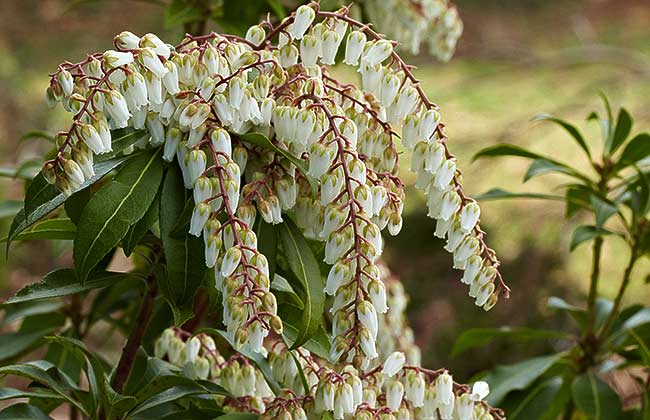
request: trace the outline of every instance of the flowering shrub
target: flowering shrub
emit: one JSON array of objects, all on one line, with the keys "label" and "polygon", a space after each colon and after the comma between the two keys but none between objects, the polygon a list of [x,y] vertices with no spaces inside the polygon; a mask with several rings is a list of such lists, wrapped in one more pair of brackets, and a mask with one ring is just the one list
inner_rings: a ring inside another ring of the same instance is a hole
[{"label": "flowering shrub", "polygon": [[[276,25],[269,20],[250,28],[244,38],[225,34],[189,35],[175,48],[149,33],[141,37],[125,31],[115,37],[114,48],[76,63],[63,62],[52,75],[46,99],[73,114],[71,128],[56,135],[56,147],[26,191],[25,205],[12,224],[8,241],[41,238],[73,240],[74,268],[54,271],[8,300],[7,305],[42,305],[42,299],[71,295],[70,323],[51,327],[22,349],[26,351],[40,340],[78,360],[76,372],[48,360],[0,367],[0,373],[24,376],[46,389],[42,392],[7,391],[10,397],[30,397],[30,404],[13,409],[44,413],[65,402],[90,418],[149,418],[184,414],[195,419],[235,412],[290,419],[325,417],[383,418],[502,419],[504,415],[484,402],[488,384],[458,385],[445,369],[431,370],[420,367],[419,354],[403,315],[406,298],[399,282],[379,263],[383,247],[382,230],[396,236],[401,228],[405,195],[399,171],[400,149],[413,151],[409,169],[417,175],[416,187],[426,193],[429,216],[436,220],[436,236],[443,238],[475,304],[489,311],[508,290],[498,270],[499,262],[479,225],[480,206],[464,193],[456,160],[449,150],[442,117],[390,41],[350,16],[347,8],[325,12],[315,3],[306,5]],[[98,318],[109,318],[115,307],[127,311],[119,326],[129,336],[117,366],[110,372],[99,354],[89,351],[80,340]],[[107,266],[118,247],[137,262],[130,273],[107,272]],[[343,83],[329,70],[338,60],[357,69],[361,85]],[[136,311],[127,304],[136,291],[144,294]],[[86,298],[94,303],[87,319],[80,316]],[[65,203],[64,216],[44,218]],[[83,369],[87,388],[78,379]]]}]

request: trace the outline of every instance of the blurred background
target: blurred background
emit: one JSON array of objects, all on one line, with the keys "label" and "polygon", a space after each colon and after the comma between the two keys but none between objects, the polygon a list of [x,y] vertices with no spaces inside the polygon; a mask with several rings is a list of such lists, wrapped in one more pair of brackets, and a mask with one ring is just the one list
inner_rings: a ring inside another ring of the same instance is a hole
[{"label": "blurred background", "polygon": [[[647,0],[456,0],[465,29],[454,58],[445,65],[426,55],[411,58],[428,94],[441,108],[453,152],[458,156],[467,192],[475,195],[494,187],[517,191],[550,191],[563,180],[548,175],[521,185],[526,163],[515,158],[472,163],[472,156],[481,149],[499,142],[511,142],[565,161],[576,162],[582,157],[578,148],[555,126],[529,122],[534,115],[544,112],[575,122],[593,144],[600,141],[598,128],[585,120],[590,111],[602,107],[597,92],[605,92],[614,107],[625,106],[635,118],[634,132],[650,130],[650,4]],[[588,247],[578,248],[569,259],[569,226],[563,219],[563,205],[531,200],[483,203],[482,222],[490,243],[503,261],[503,276],[513,290],[511,300],[502,302],[488,315],[474,305],[453,269],[450,256],[433,236],[435,224],[426,217],[423,198],[409,190],[414,199],[406,210],[403,233],[387,241],[386,259],[392,270],[402,278],[411,297],[409,315],[426,366],[450,368],[461,381],[481,370],[543,352],[556,343],[514,344],[498,342],[452,359],[450,352],[455,338],[467,328],[508,325],[558,327],[569,321],[546,310],[548,296],[561,296],[573,304],[586,294],[589,259]],[[69,124],[61,110],[50,111],[43,100],[48,76],[63,60],[78,61],[86,53],[111,48],[113,36],[125,29],[140,35],[152,31],[171,44],[182,39],[182,28],[164,25],[162,1],[0,0],[0,167],[13,167],[42,153],[46,143],[36,138],[20,139],[32,130],[58,131]],[[14,245],[8,262],[0,252],[0,295],[5,298],[26,283],[39,280],[44,273],[71,260],[69,243]],[[621,263],[627,258],[623,246],[611,239],[606,242],[602,287],[608,296],[615,294],[607,279],[619,279]],[[650,264],[642,263],[633,275],[631,300],[649,302],[650,291],[641,287]],[[0,193],[6,198],[20,199],[22,182],[8,178],[0,178]],[[0,221],[4,237],[11,219],[6,217]]]}]

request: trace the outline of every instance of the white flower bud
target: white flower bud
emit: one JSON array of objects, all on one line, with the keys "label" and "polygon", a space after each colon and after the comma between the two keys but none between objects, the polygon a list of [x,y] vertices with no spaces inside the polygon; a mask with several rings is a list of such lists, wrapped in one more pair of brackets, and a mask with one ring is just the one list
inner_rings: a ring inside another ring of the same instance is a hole
[{"label": "white flower bud", "polygon": [[313,21],[315,17],[315,12],[310,6],[304,5],[298,8],[295,13],[294,21],[290,28],[289,33],[292,38],[301,40],[306,31]]},{"label": "white flower bud", "polygon": [[404,394],[404,386],[400,381],[394,380],[389,382],[386,392],[386,404],[394,413],[398,410],[401,404]]},{"label": "white flower bud", "polygon": [[156,53],[152,48],[146,47],[140,50],[139,57],[140,62],[150,71],[155,75],[157,79],[162,79],[168,71],[166,67],[162,63],[160,59]]},{"label": "white flower bud", "polygon": [[391,377],[397,374],[401,370],[405,363],[406,359],[404,353],[400,352],[394,352],[385,360],[382,371],[385,376]]},{"label": "white flower bud", "polygon": [[245,38],[246,40],[255,45],[260,45],[266,36],[264,28],[260,25],[256,25],[250,27],[247,31]]},{"label": "white flower bud", "polygon": [[176,95],[180,91],[179,84],[179,78],[178,69],[176,65],[173,61],[169,60],[164,63],[164,66],[167,71],[163,77],[162,82],[164,86],[168,93],[172,95]]},{"label": "white flower bud", "polygon": [[71,159],[67,159],[64,165],[64,169],[67,177],[71,184],[73,184],[73,188],[80,186],[84,181],[84,176],[83,172],[77,163]]},{"label": "white flower bud", "polygon": [[118,48],[122,50],[131,50],[139,48],[140,38],[134,34],[128,31],[124,31],[115,37],[115,43]]},{"label": "white flower bud", "polygon": [[240,249],[235,247],[230,247],[224,256],[221,266],[220,271],[222,276],[227,277],[231,275],[235,270],[239,264],[241,259],[242,253]]},{"label": "white flower bud", "polygon": [[363,32],[359,31],[351,31],[347,38],[347,41],[345,53],[345,57],[344,61],[346,64],[356,66],[359,62],[359,58],[366,44],[367,40],[366,36]]},{"label": "white flower bud", "polygon": [[109,50],[103,53],[103,60],[105,68],[111,69],[130,64],[134,61],[133,53],[129,52],[120,52],[113,50]]},{"label": "white flower bud", "polygon": [[373,66],[379,64],[391,55],[393,51],[393,47],[391,42],[387,40],[383,39],[372,42],[374,43],[367,49],[363,59],[370,65]]},{"label": "white flower bud", "polygon": [[139,43],[140,47],[147,47],[152,48],[154,52],[158,55],[168,59],[171,53],[169,46],[159,39],[157,35],[150,33],[146,33],[141,39]]},{"label": "white flower bud", "polygon": [[324,30],[322,37],[322,56],[321,60],[323,64],[331,65],[335,65],[335,59],[338,48],[340,44],[340,38],[339,34],[333,31],[329,30]]},{"label": "white flower bud", "polygon": [[198,202],[195,206],[192,214],[189,233],[195,236],[200,236],[207,221],[211,213],[211,208],[209,204],[202,202]]}]

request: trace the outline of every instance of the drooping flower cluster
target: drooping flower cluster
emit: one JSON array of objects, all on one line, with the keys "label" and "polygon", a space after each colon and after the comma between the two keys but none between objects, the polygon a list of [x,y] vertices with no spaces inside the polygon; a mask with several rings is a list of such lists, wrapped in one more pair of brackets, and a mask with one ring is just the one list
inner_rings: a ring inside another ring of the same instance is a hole
[{"label": "drooping flower cluster", "polygon": [[[226,360],[219,352],[212,338],[205,334],[191,335],[178,329],[166,329],[155,345],[155,354],[180,368],[185,376],[194,379],[210,380],[224,387],[232,396],[220,398],[226,411],[243,411],[261,414],[263,419],[277,418],[299,420],[321,417],[327,413],[337,420],[348,418],[376,419],[401,419],[480,420],[503,419],[500,411],[492,408],[483,401],[490,389],[485,382],[477,382],[471,387],[455,383],[451,375],[444,369],[434,371],[407,364],[405,353],[393,352],[374,368],[363,372],[351,366],[331,365],[303,348],[289,350],[280,340],[270,343],[268,352],[264,351],[270,370],[265,377],[261,370],[245,357],[237,354]],[[274,393],[266,381],[273,381],[278,387]]]},{"label": "drooping flower cluster", "polygon": [[453,54],[458,40],[463,30],[463,24],[454,5],[448,0],[364,0],[364,10],[367,14],[369,21],[374,23],[377,27],[386,28],[388,36],[397,40],[403,44],[414,54],[418,54],[422,43],[428,44],[428,50],[431,55],[442,61],[448,61]]},{"label": "drooping flower cluster", "polygon": [[[333,297],[329,313],[332,319],[331,360],[353,363],[359,369],[376,365],[378,356],[403,345],[378,341],[382,322],[399,329],[399,318],[385,317],[391,305],[404,306],[397,287],[383,281],[378,259],[383,249],[382,230],[394,236],[400,232],[405,195],[399,173],[399,147],[413,150],[412,169],[418,176],[416,186],[428,193],[429,215],[438,221],[436,234],[447,239],[446,249],[453,254],[455,267],[464,270],[463,282],[470,285],[470,295],[487,310],[495,304],[500,293],[509,293],[498,272],[499,261],[484,241],[484,235],[478,225],[480,212],[478,204],[464,195],[454,157],[447,148],[447,140],[437,107],[427,98],[414,75],[393,48],[395,44],[349,16],[347,8],[333,12],[322,11],[316,3],[303,6],[276,26],[268,21],[250,28],[244,38],[214,33],[188,37],[176,48],[163,42],[153,33],[139,37],[127,31],[115,37],[115,49],[92,55],[80,63],[63,63],[53,75],[47,93],[48,99],[74,114],[72,127],[59,135],[58,152],[44,167],[45,177],[69,194],[94,175],[93,156],[112,152],[111,129],[128,127],[147,131],[148,139],[138,146],[163,148],[163,159],[180,165],[185,186],[193,191],[194,206],[189,233],[204,238],[206,266],[214,268],[215,285],[222,297],[223,321],[236,349],[262,352],[265,337],[271,332],[282,333],[282,321],[277,315],[277,299],[270,290],[268,259],[258,251],[253,225],[258,213],[266,223],[281,224],[285,216],[293,218],[309,239],[325,242],[325,262],[331,266],[324,291]],[[356,67],[361,77],[360,86],[339,82],[329,71],[340,49],[344,64]],[[415,353],[408,360],[420,359]]]}]

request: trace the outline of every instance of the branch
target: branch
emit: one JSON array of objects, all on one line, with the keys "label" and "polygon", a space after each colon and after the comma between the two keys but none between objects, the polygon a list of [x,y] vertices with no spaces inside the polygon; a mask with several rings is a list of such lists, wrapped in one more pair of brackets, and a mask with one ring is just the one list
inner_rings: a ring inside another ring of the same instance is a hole
[{"label": "branch", "polygon": [[147,279],[147,288],[137,316],[134,323],[126,343],[122,350],[122,353],[111,382],[111,386],[117,393],[121,393],[133,367],[138,349],[142,343],[144,335],[146,331],[152,316],[157,289],[154,275],[152,272]]}]

